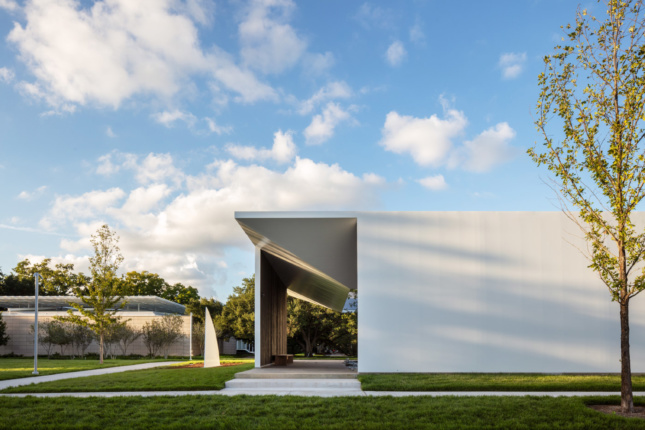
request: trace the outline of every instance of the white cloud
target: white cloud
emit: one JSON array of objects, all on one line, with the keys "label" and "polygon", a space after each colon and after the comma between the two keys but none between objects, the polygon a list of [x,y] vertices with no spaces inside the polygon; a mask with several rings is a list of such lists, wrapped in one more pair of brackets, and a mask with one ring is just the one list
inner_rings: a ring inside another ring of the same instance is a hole
[{"label": "white cloud", "polygon": [[410,116],[403,116],[394,111],[388,113],[382,132],[383,138],[380,143],[387,150],[400,154],[409,153],[418,165],[438,167],[444,162],[452,147],[452,139],[463,133],[467,124],[467,120],[463,112],[451,109],[446,112],[445,118],[441,119],[435,115],[428,118],[417,118]]},{"label": "white cloud", "polygon": [[421,166],[459,168],[475,172],[485,172],[497,165],[507,161],[514,157],[517,153],[516,149],[510,146],[510,142],[515,136],[515,131],[505,122],[500,123],[482,132],[472,140],[465,141],[459,146],[454,145],[453,140],[464,133],[468,122],[463,112],[448,108],[448,101],[442,96],[440,100],[446,111],[445,118],[441,119],[435,115],[428,118],[418,118],[410,116],[402,116],[394,111],[388,113],[382,133],[383,137],[380,143],[386,150],[400,154],[410,154],[415,162]]},{"label": "white cloud", "polygon": [[329,71],[333,67],[335,63],[335,59],[332,53],[328,51],[323,54],[318,53],[316,54],[306,53],[303,59],[303,66],[306,76],[314,77],[318,76],[323,75]]},{"label": "white cloud", "polygon": [[439,174],[440,175],[430,176],[417,180],[422,186],[431,190],[436,191],[442,190],[447,188],[447,184],[443,175]]},{"label": "white cloud", "polygon": [[15,75],[13,71],[5,67],[1,67],[0,70],[0,83],[9,83],[14,79]]},{"label": "white cloud", "polygon": [[248,7],[246,14],[239,26],[239,34],[241,46],[241,55],[245,64],[265,73],[279,73],[294,66],[306,50],[306,43],[298,36],[293,28],[287,23],[295,4],[290,0],[254,0]]},{"label": "white cloud", "polygon": [[373,6],[366,2],[360,6],[355,17],[364,28],[371,28],[372,26],[384,29],[388,29],[393,27],[392,18],[393,14],[391,10],[383,8],[379,6]]},{"label": "white cloud", "polygon": [[260,149],[250,146],[245,146],[230,144],[226,145],[226,150],[234,157],[238,159],[249,160],[264,160],[271,159],[279,163],[286,163],[290,161],[295,157],[297,150],[296,146],[293,140],[292,132],[288,130],[285,134],[280,130],[274,134],[274,142],[271,149],[264,148]]},{"label": "white cloud", "polygon": [[19,192],[18,199],[25,200],[32,200],[42,195],[46,191],[48,187],[46,186],[41,186],[32,192],[26,191]]},{"label": "white cloud", "polygon": [[410,28],[409,33],[409,38],[411,42],[422,47],[425,43],[425,38],[426,40],[425,34],[423,30],[421,22],[417,20],[414,25]]},{"label": "white cloud", "polygon": [[106,128],[106,132],[105,130],[106,136],[107,136],[111,138],[116,138],[117,136],[114,132],[110,126],[109,126],[107,127]]},{"label": "white cloud", "polygon": [[403,45],[400,41],[394,41],[388,48],[385,55],[387,61],[391,66],[395,67],[400,65],[408,53]]},{"label": "white cloud", "polygon": [[482,132],[472,140],[464,142],[463,146],[457,151],[451,164],[457,164],[466,170],[476,172],[484,172],[488,171],[497,165],[510,160],[517,154],[517,150],[510,145],[510,141],[515,137],[516,133],[506,122],[502,122]]},{"label": "white cloud", "polygon": [[182,171],[175,167],[173,159],[170,154],[160,154],[150,153],[142,161],[137,155],[128,153],[122,153],[115,151],[97,158],[98,164],[96,170],[96,174],[108,176],[115,174],[123,170],[128,170],[134,172],[135,178],[139,184],[162,183],[171,183],[178,187],[182,183],[185,177]]},{"label": "white cloud", "polygon": [[16,1],[12,0],[0,0],[0,9],[4,9],[8,11],[16,11],[20,8]]},{"label": "white cloud", "polygon": [[[181,172],[187,179],[182,187],[174,190],[161,182],[151,182],[127,192],[117,189],[94,191],[77,196],[60,196],[41,224],[48,225],[67,223],[74,227],[81,240],[61,240],[61,248],[70,254],[71,259],[89,250],[89,237],[102,222],[108,222],[117,232],[121,238],[120,246],[126,260],[123,270],[148,270],[156,272],[170,282],[183,282],[200,288],[202,293],[212,294],[212,284],[223,281],[224,269],[223,259],[231,246],[248,246],[248,241],[234,219],[234,212],[248,210],[333,210],[371,208],[378,202],[378,195],[385,181],[377,175],[369,173],[359,177],[343,169],[336,164],[317,163],[311,160],[296,157],[285,170],[273,170],[257,165],[241,166],[230,160],[216,160],[202,174],[191,176]],[[149,154],[145,157],[133,156],[136,160],[158,158],[158,154]],[[288,133],[276,134],[276,141],[287,138]],[[114,158],[116,154],[112,153],[105,157]]]},{"label": "white cloud", "polygon": [[193,77],[210,76],[230,90],[239,94],[238,101],[249,102],[276,98],[275,90],[257,80],[251,72],[236,65],[228,54],[214,46],[206,53],[201,49],[195,22],[206,23],[210,13],[208,3],[199,0],[179,1],[154,1],[106,0],[93,2],[92,6],[84,9],[80,2],[68,1],[33,0],[24,7],[25,25],[16,24],[7,39],[16,46],[22,59],[35,77],[35,82],[24,82],[21,86],[23,92],[39,98],[55,108],[71,105],[96,105],[117,108],[127,99],[137,96],[152,97],[166,103],[179,94]]},{"label": "white cloud", "polygon": [[206,117],[205,120],[207,122],[208,130],[212,133],[216,133],[217,135],[228,134],[232,132],[233,128],[232,126],[221,126],[217,124],[213,118],[210,118]]},{"label": "white cloud", "polygon": [[526,53],[524,52],[522,53],[505,53],[501,55],[499,61],[498,65],[502,70],[502,75],[504,79],[513,79],[518,77],[522,73],[527,57]]},{"label": "white cloud", "polygon": [[340,123],[351,119],[350,114],[342,109],[339,105],[329,101],[322,113],[314,116],[311,123],[304,131],[307,145],[315,145],[320,144],[328,140],[333,136],[335,129]]},{"label": "white cloud", "polygon": [[334,81],[328,83],[309,98],[301,103],[298,112],[302,115],[308,114],[318,105],[331,100],[338,99],[345,99],[351,97],[353,93],[352,90],[346,82],[342,81]]},{"label": "white cloud", "polygon": [[155,121],[163,125],[168,128],[172,127],[176,121],[180,121],[185,122],[190,128],[196,123],[197,119],[194,115],[189,112],[184,112],[176,109],[171,111],[165,111],[153,114],[152,117]]}]

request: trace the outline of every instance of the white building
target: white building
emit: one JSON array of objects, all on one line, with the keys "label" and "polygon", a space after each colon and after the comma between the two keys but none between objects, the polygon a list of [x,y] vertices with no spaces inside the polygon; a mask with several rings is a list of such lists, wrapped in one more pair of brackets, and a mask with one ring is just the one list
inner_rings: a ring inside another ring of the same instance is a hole
[{"label": "white building", "polygon": [[[581,252],[587,248],[579,228],[560,212],[237,212],[236,219],[256,247],[256,367],[271,363],[273,355],[286,353],[286,294],[340,311],[350,289],[357,289],[359,298],[358,335],[358,372],[620,372],[620,332],[618,307]],[[636,296],[630,308],[632,371],[645,372],[645,299]],[[645,227],[645,214],[638,213],[632,219],[638,226]]]}]

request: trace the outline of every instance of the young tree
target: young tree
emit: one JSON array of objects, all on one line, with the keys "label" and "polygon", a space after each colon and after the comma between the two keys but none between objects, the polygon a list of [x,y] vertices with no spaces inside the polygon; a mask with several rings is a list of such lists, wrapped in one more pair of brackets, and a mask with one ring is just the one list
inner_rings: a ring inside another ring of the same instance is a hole
[{"label": "young tree", "polygon": [[118,325],[117,329],[119,344],[123,357],[127,355],[127,351],[129,346],[140,337],[142,333],[138,330],[126,324]]},{"label": "young tree", "polygon": [[118,237],[115,232],[110,229],[108,225],[102,225],[91,240],[94,250],[94,256],[89,258],[92,279],[86,289],[78,286],[73,287],[74,295],[81,299],[84,305],[73,303],[69,304],[81,315],[75,314],[72,309],[68,310],[69,315],[64,317],[56,317],[61,321],[66,321],[78,324],[89,328],[95,333],[99,343],[99,351],[100,363],[103,363],[104,353],[104,341],[109,329],[114,325],[120,323],[121,318],[115,315],[119,308],[123,306],[125,302],[119,292],[119,280],[116,274],[117,270],[123,259],[118,246]]},{"label": "young tree", "polygon": [[192,329],[193,339],[193,343],[197,348],[200,353],[199,355],[204,355],[205,337],[205,327],[204,323],[200,321],[196,321],[193,325],[193,331]]},{"label": "young tree", "polygon": [[157,355],[159,351],[163,351],[164,358],[167,358],[169,349],[176,340],[182,336],[182,332],[181,327],[183,323],[182,317],[178,315],[164,315],[162,318],[153,320],[145,323],[142,329],[142,334],[144,343],[148,349],[150,356],[153,357]]},{"label": "young tree", "polygon": [[6,345],[10,339],[10,338],[6,333],[6,322],[3,321],[2,316],[2,312],[0,312],[0,346]]},{"label": "young tree", "polygon": [[[641,264],[645,251],[645,233],[634,226],[630,216],[645,195],[644,119],[645,111],[645,21],[641,15],[642,1],[606,0],[607,17],[603,20],[588,16],[586,10],[578,10],[575,26],[566,25],[568,43],[555,48],[556,54],[545,57],[545,71],[539,77],[540,94],[538,99],[536,125],[544,138],[543,148],[532,147],[528,152],[537,165],[544,165],[555,175],[554,182],[564,204],[571,204],[579,213],[564,212],[583,229],[590,249],[590,268],[597,272],[609,291],[612,300],[618,303],[620,316],[621,408],[623,412],[633,412],[629,333],[629,301],[645,288],[645,272]],[[555,137],[549,125],[563,128],[563,136]]]},{"label": "young tree", "polygon": [[70,326],[69,330],[71,334],[71,343],[73,348],[74,354],[83,357],[85,354],[85,352],[89,346],[94,340],[94,334],[90,328],[76,324],[68,323]]}]

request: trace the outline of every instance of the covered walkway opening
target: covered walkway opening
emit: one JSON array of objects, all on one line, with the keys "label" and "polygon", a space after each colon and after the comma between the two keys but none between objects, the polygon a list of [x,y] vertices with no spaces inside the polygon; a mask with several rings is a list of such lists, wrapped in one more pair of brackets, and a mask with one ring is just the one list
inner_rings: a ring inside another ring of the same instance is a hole
[{"label": "covered walkway opening", "polygon": [[287,354],[287,295],[341,312],[351,290],[357,289],[357,219],[342,213],[254,212],[236,212],[235,218],[255,246],[256,295],[255,300],[255,368],[271,365],[275,360],[275,356]]}]

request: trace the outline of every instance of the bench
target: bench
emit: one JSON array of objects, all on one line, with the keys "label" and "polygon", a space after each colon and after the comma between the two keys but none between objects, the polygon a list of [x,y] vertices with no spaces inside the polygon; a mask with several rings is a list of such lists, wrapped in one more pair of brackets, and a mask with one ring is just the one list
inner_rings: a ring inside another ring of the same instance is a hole
[{"label": "bench", "polygon": [[278,354],[274,356],[274,365],[277,366],[286,366],[293,363],[293,355],[291,354]]}]

